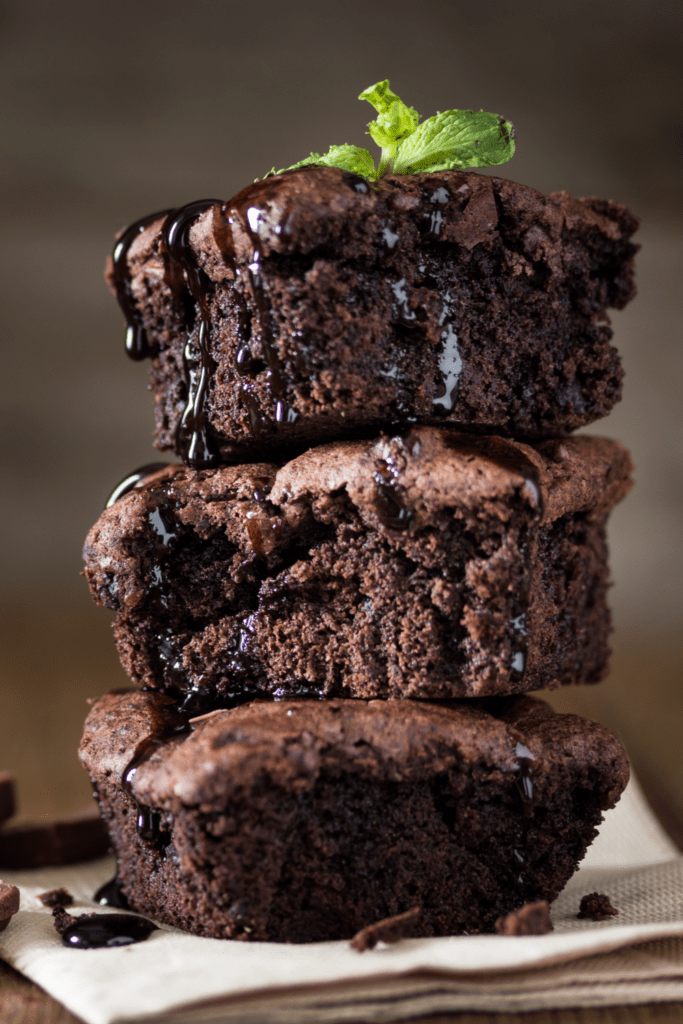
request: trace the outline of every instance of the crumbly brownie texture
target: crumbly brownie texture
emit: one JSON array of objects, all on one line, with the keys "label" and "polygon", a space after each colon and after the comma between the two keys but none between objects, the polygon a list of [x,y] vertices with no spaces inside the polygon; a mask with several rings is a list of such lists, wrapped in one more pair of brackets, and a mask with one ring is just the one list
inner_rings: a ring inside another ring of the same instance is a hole
[{"label": "crumbly brownie texture", "polygon": [[474,437],[423,426],[403,436],[371,442],[345,442],[314,449],[280,469],[264,463],[200,472],[176,466],[160,471],[105,511],[88,536],[85,547],[86,573],[95,601],[119,612],[114,633],[124,668],[135,683],[189,697],[194,709],[222,706],[235,694],[437,698],[504,694],[601,679],[605,671],[610,620],[606,604],[607,568],[604,529],[608,511],[630,488],[628,451],[614,441],[584,437],[542,442],[533,447],[502,439]]},{"label": "crumbly brownie texture", "polygon": [[[181,732],[177,706],[165,695],[131,690],[105,696],[90,710],[79,754],[93,780],[119,862],[119,882],[131,908],[204,936],[295,942],[350,938],[367,925],[421,906],[414,934],[424,936],[493,930],[497,918],[530,901],[555,898],[583,856],[604,810],[614,805],[628,780],[628,763],[619,742],[603,727],[575,716],[558,714],[528,696],[463,702],[309,700],[257,701],[195,719],[192,731]],[[136,831],[139,817],[146,821],[145,840]]]},{"label": "crumbly brownie texture", "polygon": [[618,915],[619,911],[613,907],[608,896],[595,892],[586,895],[581,898],[579,911],[576,916],[581,919],[590,919],[594,921],[602,921]]},{"label": "crumbly brownie texture", "polygon": [[526,445],[500,438],[480,438],[422,426],[401,437],[342,442],[314,449],[280,469],[265,464],[196,471],[174,465],[156,474],[102,514],[85,541],[86,575],[96,602],[119,611],[115,634],[124,669],[135,683],[187,696],[195,708],[224,707],[232,694],[447,697],[494,695],[599,680],[606,668],[609,615],[605,602],[607,571],[604,526],[608,510],[629,491],[630,457],[623,445],[601,438],[577,437]]},{"label": "crumbly brownie texture", "polygon": [[156,401],[156,445],[187,457],[191,431],[177,428],[190,395],[211,460],[246,461],[278,450],[375,433],[389,423],[399,428],[419,421],[526,439],[562,435],[607,414],[620,396],[622,373],[605,310],[623,307],[634,294],[632,235],[639,221],[621,204],[590,198],[576,200],[563,191],[546,196],[526,186],[495,177],[457,171],[384,178],[376,187],[336,168],[310,167],[259,181],[226,203],[192,204],[170,215],[165,233],[176,241],[172,252],[163,237],[163,215],[133,234],[119,265],[119,287],[136,323],[144,326],[152,360],[151,385]]}]

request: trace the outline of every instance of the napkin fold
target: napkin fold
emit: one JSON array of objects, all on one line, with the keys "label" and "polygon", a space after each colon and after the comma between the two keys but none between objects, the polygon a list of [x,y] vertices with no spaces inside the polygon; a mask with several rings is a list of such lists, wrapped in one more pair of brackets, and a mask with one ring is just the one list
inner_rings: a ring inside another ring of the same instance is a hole
[{"label": "napkin fold", "polygon": [[[583,863],[551,908],[555,932],[541,937],[464,936],[433,939],[410,939],[359,955],[345,942],[304,944],[246,943],[195,937],[163,925],[145,943],[112,949],[82,950],[64,948],[54,928],[51,913],[35,899],[40,892],[64,886],[74,895],[76,913],[93,910],[92,893],[113,874],[113,858],[67,867],[8,873],[5,879],[21,889],[21,909],[0,938],[0,956],[90,1024],[127,1024],[162,1021],[166,1024],[244,1024],[389,1022],[415,1016],[466,1010],[498,1012],[683,1000],[683,857],[658,824],[633,779],[615,809],[609,812]],[[605,893],[620,915],[598,924],[576,918],[581,896],[594,891]]]}]

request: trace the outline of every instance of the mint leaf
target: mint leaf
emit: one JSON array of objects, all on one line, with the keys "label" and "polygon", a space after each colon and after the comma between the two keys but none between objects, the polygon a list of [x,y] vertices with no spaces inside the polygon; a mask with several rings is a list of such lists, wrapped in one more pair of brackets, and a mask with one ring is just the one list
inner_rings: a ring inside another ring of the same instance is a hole
[{"label": "mint leaf", "polygon": [[489,166],[502,164],[513,156],[515,149],[513,126],[499,115],[482,111],[456,110],[439,113],[420,124],[420,116],[416,110],[407,106],[389,87],[389,80],[384,80],[364,90],[359,97],[375,107],[379,116],[368,124],[369,134],[382,150],[379,165],[376,170],[371,154],[365,149],[350,145],[331,146],[326,154],[313,153],[307,158],[274,174],[314,164],[337,167],[376,181],[387,173],[403,174]]},{"label": "mint leaf", "polygon": [[290,170],[313,164],[340,168],[373,180],[375,176],[375,170],[373,158],[367,150],[348,144],[336,146],[331,146],[326,154],[311,153],[309,157],[289,167],[277,172],[273,171],[270,173],[282,173],[286,170]]},{"label": "mint leaf", "polygon": [[505,162],[513,156],[515,148],[513,125],[498,115],[482,111],[452,110],[431,117],[416,128],[398,147],[393,164],[393,173],[401,174],[438,171],[497,165]]},{"label": "mint leaf", "polygon": [[421,118],[416,110],[407,106],[397,95],[390,90],[388,80],[384,80],[364,90],[357,98],[367,101],[377,110],[379,117],[375,120],[368,123],[368,130],[375,143],[383,149],[377,176],[382,176],[393,162],[399,143],[414,132]]}]

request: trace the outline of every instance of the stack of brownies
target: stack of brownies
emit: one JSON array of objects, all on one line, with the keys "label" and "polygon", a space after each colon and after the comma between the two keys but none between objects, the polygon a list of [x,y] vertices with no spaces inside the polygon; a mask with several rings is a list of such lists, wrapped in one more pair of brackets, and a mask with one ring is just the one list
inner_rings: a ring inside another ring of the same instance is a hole
[{"label": "stack of brownies", "polygon": [[145,218],[120,235],[108,274],[128,321],[128,353],[150,358],[159,448],[176,450],[183,463],[137,470],[118,487],[85,543],[86,573],[95,601],[117,611],[115,635],[123,666],[138,688],[109,694],[92,707],[80,753],[95,786],[120,867],[108,899],[204,936],[298,942],[349,937],[367,924],[411,910],[415,936],[491,931],[497,918],[531,901],[556,898],[626,784],[629,764],[618,741],[600,725],[551,710],[527,691],[601,680],[608,662],[606,518],[630,487],[631,457],[618,442],[570,432],[608,413],[620,396],[621,371],[606,313],[632,297],[635,218],[619,203],[542,193],[499,178],[458,171],[385,177],[375,185],[338,168],[311,166],[266,178],[227,201],[207,200]]}]

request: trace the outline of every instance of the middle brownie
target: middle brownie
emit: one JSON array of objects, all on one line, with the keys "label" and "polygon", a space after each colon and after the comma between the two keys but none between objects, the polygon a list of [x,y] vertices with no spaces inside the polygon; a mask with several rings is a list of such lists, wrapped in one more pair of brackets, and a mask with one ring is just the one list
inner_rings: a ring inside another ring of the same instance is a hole
[{"label": "middle brownie", "polygon": [[182,697],[190,710],[224,705],[247,694],[438,698],[506,694],[600,679],[606,671],[610,622],[605,600],[607,569],[604,532],[607,513],[630,489],[631,458],[618,442],[586,437],[544,441],[532,446],[498,438],[480,438],[424,426],[399,437],[334,444],[315,449],[282,466],[254,464],[199,471],[172,465],[150,476],[106,510],[88,536],[85,549],[86,573],[95,601],[119,612],[114,633],[124,668],[136,683]]}]

